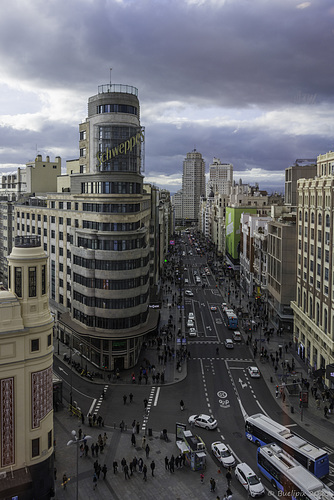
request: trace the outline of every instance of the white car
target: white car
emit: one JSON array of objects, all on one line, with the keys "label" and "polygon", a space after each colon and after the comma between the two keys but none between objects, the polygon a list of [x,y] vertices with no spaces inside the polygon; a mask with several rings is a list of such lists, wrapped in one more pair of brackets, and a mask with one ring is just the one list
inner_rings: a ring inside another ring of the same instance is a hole
[{"label": "white car", "polygon": [[233,467],[236,463],[235,457],[232,454],[228,447],[223,443],[219,441],[218,441],[211,444],[211,449],[214,455],[224,467],[228,468],[229,467]]},{"label": "white car", "polygon": [[190,290],[185,290],[185,295],[188,296],[193,296],[194,295],[192,291]]},{"label": "white car", "polygon": [[194,321],[192,319],[188,319],[187,323],[187,327],[194,327]]},{"label": "white car", "polygon": [[235,471],[235,475],[236,477],[248,492],[251,497],[258,497],[264,495],[265,489],[261,481],[249,466],[245,463],[241,463],[236,466]]},{"label": "white car", "polygon": [[242,339],[240,331],[236,330],[235,330],[232,335],[233,336],[233,340],[236,342],[241,342]]},{"label": "white car", "polygon": [[189,279],[187,278],[185,278],[184,281],[185,284],[188,284],[189,283]]},{"label": "white car", "polygon": [[197,336],[197,332],[195,328],[191,327],[189,331],[189,336]]},{"label": "white car", "polygon": [[193,415],[189,417],[188,421],[190,425],[193,425],[204,428],[208,430],[211,429],[211,430],[216,428],[217,426],[217,421],[211,416],[204,414],[196,414],[198,415]]},{"label": "white car", "polygon": [[250,366],[248,367],[247,368],[248,374],[249,374],[251,378],[260,378],[260,373],[259,369],[255,366]]},{"label": "white car", "polygon": [[193,312],[189,312],[188,317],[188,319],[193,319],[191,320],[195,319],[194,313]]},{"label": "white car", "polygon": [[232,339],[226,339],[224,342],[225,347],[229,349],[233,349],[234,348],[234,344]]}]

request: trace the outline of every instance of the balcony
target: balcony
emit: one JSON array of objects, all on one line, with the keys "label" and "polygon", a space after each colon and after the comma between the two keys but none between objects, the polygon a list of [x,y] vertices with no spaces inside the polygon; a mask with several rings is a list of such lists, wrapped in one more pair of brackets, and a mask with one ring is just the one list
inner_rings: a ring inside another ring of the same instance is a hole
[{"label": "balcony", "polygon": [[104,84],[106,85],[102,85],[98,86],[98,93],[123,93],[135,95],[137,98],[138,96],[138,89],[132,86],[120,84]]}]

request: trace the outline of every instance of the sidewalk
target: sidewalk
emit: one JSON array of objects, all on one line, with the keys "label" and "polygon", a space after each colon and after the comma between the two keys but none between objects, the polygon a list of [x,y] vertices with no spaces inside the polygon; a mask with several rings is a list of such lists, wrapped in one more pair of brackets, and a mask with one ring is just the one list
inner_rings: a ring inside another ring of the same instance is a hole
[{"label": "sidewalk", "polygon": [[[295,350],[294,345],[285,352],[285,345],[292,341],[292,334],[285,333],[281,336],[275,334],[271,335],[269,343],[264,340],[264,335],[259,332],[252,332],[252,343],[256,337],[258,350],[255,362],[259,367],[262,376],[270,390],[275,401],[280,405],[283,412],[289,414],[290,418],[303,427],[311,434],[327,444],[326,448],[330,453],[334,453],[334,414],[328,414],[327,418],[324,417],[324,406],[329,407],[330,402],[322,399],[320,390],[318,388],[318,395],[320,398],[320,407],[317,408],[316,401],[310,392],[315,381],[310,377],[308,368]],[[282,397],[276,398],[276,386],[282,387],[283,378],[287,378],[289,384],[296,380],[306,379],[309,383],[308,408],[299,408],[300,401],[299,394],[295,396],[288,395],[286,390],[286,397],[284,403]],[[239,303],[246,311],[248,299],[235,298],[235,292],[236,288],[234,284],[231,295],[230,302]],[[279,362],[277,372],[275,372],[274,366],[270,358],[271,353],[275,356],[281,345],[282,349],[282,357]],[[281,363],[284,360],[292,364],[292,358],[294,361],[294,373],[287,375],[283,370]],[[269,357],[268,361],[263,363],[260,360],[261,345],[265,348]],[[227,298],[226,291],[223,287],[219,287],[223,300],[227,302]],[[242,327],[239,328],[243,336],[245,342],[247,342],[247,335]],[[249,345],[251,358],[254,358],[252,345]],[[249,302],[254,302],[254,299],[250,299]],[[236,290],[240,295],[240,289]]]}]

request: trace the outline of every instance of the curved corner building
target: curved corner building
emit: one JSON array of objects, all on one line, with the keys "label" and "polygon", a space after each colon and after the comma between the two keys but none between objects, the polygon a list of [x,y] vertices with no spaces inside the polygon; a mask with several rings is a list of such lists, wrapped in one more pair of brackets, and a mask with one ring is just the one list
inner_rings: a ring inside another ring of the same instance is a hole
[{"label": "curved corner building", "polygon": [[71,175],[70,186],[70,195],[76,218],[71,228],[71,312],[62,314],[59,320],[59,326],[62,338],[80,351],[81,356],[108,370],[128,368],[136,363],[144,337],[148,333],[155,330],[157,323],[157,312],[149,309],[150,269],[150,253],[149,236],[151,212],[150,194],[143,191],[143,177],[141,173],[144,147],[144,131],[140,124],[140,109],[137,89],[131,86],[110,84],[99,86],[97,95],[88,99],[88,118],[80,126],[80,173]]}]

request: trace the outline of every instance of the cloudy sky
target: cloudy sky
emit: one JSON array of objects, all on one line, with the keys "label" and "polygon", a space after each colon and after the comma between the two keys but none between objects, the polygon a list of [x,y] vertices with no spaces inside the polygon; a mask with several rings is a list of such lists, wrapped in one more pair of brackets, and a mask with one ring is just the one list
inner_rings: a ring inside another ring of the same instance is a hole
[{"label": "cloudy sky", "polygon": [[214,156],[234,165],[234,179],[253,184],[258,181],[261,189],[284,192],[284,169],[300,158],[310,159],[334,149],[334,0],[13,0],[2,4],[0,20],[0,173],[10,172],[34,159],[37,153],[50,157],[61,156],[64,168],[66,160],[78,157],[78,125],[86,119],[88,98],[96,94],[98,86],[109,82],[133,85],[138,88],[141,107],[141,122],[146,130],[145,180],[174,192],[181,188],[182,163],[187,153],[196,148],[204,157],[207,169]]}]

